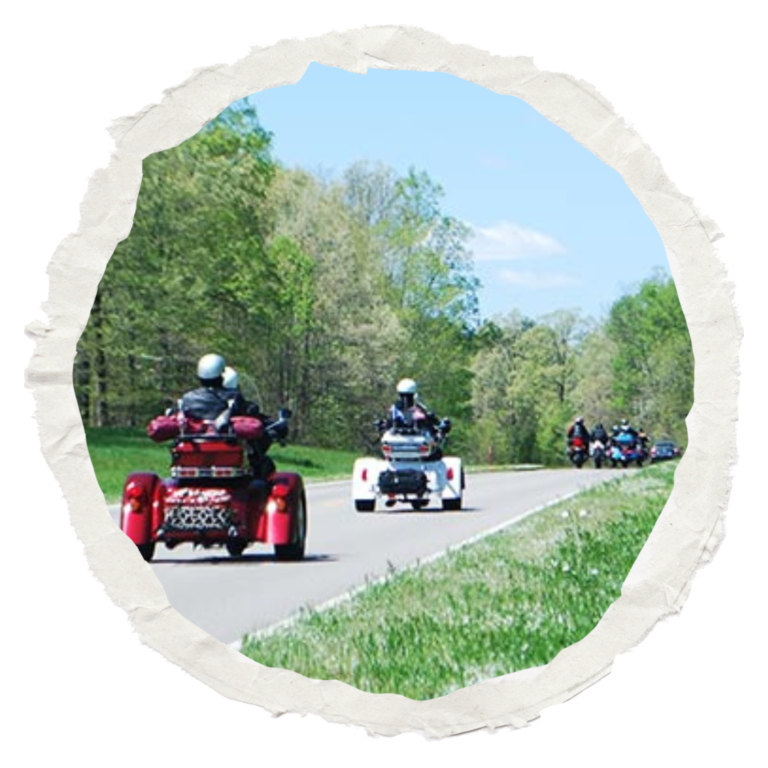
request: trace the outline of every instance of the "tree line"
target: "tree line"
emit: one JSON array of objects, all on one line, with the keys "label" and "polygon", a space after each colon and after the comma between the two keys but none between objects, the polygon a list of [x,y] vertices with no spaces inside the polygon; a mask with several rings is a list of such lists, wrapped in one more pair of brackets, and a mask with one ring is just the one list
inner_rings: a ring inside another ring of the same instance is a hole
[{"label": "tree line", "polygon": [[563,429],[576,412],[607,424],[625,415],[640,420],[648,431],[684,439],[684,419],[692,402],[693,359],[685,322],[671,277],[656,274],[614,304],[607,318],[599,323],[567,310],[532,320],[515,312],[489,321],[480,318],[468,227],[444,210],[441,185],[415,168],[402,175],[383,165],[356,163],[335,179],[281,165],[272,152],[272,138],[250,106],[232,106],[185,143],[146,158],[132,231],[116,248],[98,288],[90,318],[80,340],[72,377],[84,423],[90,426],[141,426],[193,385],[197,358],[216,350],[240,371],[244,393],[270,411],[286,403],[294,410],[293,439],[307,444],[365,450],[374,446],[372,423],[391,400],[397,379],[415,377],[429,406],[455,421],[454,447],[474,461],[554,463],[563,458]]}]

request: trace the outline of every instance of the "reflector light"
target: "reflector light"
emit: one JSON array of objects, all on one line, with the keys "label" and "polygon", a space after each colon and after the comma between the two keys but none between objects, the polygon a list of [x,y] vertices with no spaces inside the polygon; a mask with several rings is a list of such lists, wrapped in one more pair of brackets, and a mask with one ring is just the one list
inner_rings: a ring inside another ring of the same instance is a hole
[{"label": "reflector light", "polygon": [[454,479],[454,472],[452,467],[448,467],[447,472],[447,479],[450,481]]},{"label": "reflector light", "polygon": [[362,473],[361,479],[364,481],[367,481],[368,477],[368,472],[367,468],[363,468]]},{"label": "reflector light", "polygon": [[266,511],[271,514],[278,513],[283,513],[287,511],[287,504],[284,498],[279,497],[277,498],[273,498],[269,500],[266,506]]},{"label": "reflector light", "polygon": [[144,490],[141,485],[134,483],[130,483],[125,490],[126,505],[131,513],[138,513],[142,511],[144,500]]}]

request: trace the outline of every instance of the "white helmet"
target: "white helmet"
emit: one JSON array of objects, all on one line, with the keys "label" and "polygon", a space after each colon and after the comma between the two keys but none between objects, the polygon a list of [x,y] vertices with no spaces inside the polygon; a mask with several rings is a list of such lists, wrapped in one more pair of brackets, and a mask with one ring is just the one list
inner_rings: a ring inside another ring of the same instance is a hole
[{"label": "white helmet", "polygon": [[239,375],[236,370],[229,366],[225,366],[223,374],[223,387],[230,390],[236,390],[239,386]]},{"label": "white helmet", "polygon": [[400,395],[417,395],[417,385],[414,380],[409,378],[405,378],[400,381],[397,386],[397,393]]},{"label": "white helmet", "polygon": [[225,362],[224,358],[217,354],[206,354],[198,361],[197,374],[199,379],[206,381],[215,380],[223,375],[225,368]]}]

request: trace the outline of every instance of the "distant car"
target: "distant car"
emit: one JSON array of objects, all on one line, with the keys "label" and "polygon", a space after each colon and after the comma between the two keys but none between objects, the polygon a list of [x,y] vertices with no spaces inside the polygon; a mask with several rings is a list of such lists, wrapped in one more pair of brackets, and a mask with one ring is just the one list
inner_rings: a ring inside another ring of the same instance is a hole
[{"label": "distant car", "polygon": [[651,448],[650,453],[650,459],[652,463],[654,462],[674,459],[680,456],[682,452],[680,448],[674,441],[668,440],[657,441]]}]

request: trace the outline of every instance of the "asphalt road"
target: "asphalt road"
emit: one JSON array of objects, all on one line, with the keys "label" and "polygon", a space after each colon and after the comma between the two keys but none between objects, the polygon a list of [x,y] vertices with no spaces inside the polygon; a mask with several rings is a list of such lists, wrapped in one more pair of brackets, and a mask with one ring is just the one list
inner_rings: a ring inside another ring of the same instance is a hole
[{"label": "asphalt road", "polygon": [[[171,551],[159,544],[152,566],[175,610],[221,641],[230,643],[241,639],[246,634],[275,624],[307,605],[318,605],[387,572],[390,564],[397,567],[410,564],[522,515],[528,511],[616,474],[608,470],[600,470],[576,469],[474,474],[468,475],[464,511],[446,513],[436,508],[416,512],[402,505],[382,512],[357,514],[352,507],[350,482],[319,484],[308,486],[309,522],[307,556],[301,563],[274,562],[270,547],[253,544],[240,560],[232,560],[224,550],[194,548],[184,544]],[[117,522],[118,507],[112,507],[110,511]]]}]

